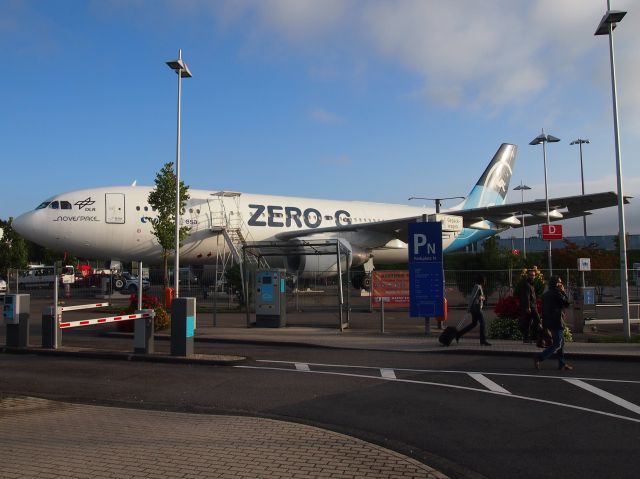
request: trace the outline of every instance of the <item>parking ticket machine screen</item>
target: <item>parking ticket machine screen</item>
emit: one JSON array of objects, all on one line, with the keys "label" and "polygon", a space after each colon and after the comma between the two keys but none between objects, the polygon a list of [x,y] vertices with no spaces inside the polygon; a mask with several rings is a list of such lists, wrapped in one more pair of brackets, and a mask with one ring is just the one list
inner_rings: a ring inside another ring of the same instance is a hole
[{"label": "parking ticket machine screen", "polygon": [[3,310],[3,316],[5,320],[7,322],[16,320],[15,319],[15,315],[14,306],[13,302],[14,298],[13,296],[6,296],[5,299]]}]

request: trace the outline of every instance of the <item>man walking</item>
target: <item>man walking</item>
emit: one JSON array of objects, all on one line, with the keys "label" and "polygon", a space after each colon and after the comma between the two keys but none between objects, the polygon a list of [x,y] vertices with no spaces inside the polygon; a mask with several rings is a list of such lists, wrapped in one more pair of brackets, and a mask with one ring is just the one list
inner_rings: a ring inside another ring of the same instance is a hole
[{"label": "man walking", "polygon": [[535,279],[536,273],[533,269],[528,271],[526,281],[521,288],[519,297],[520,303],[520,313],[519,324],[523,339],[523,343],[531,343],[532,338],[536,337],[541,326],[540,321],[540,317],[537,310],[537,300],[535,288]]},{"label": "man walking", "polygon": [[543,326],[551,331],[553,343],[539,354],[534,357],[534,364],[536,369],[540,371],[542,361],[547,359],[554,353],[558,353],[558,370],[573,370],[572,366],[566,364],[564,356],[564,323],[563,319],[564,315],[563,309],[570,304],[560,277],[552,275],[549,279],[549,286],[547,290],[543,295]]}]

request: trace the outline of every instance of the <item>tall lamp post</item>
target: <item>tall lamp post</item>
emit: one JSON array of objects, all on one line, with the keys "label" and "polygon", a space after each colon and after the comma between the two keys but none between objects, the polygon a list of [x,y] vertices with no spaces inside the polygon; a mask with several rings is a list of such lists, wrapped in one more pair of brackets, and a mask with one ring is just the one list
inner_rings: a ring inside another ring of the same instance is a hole
[{"label": "tall lamp post", "polygon": [[[585,192],[584,185],[583,164],[583,160],[582,145],[590,143],[589,139],[576,139],[569,144],[572,145],[579,144],[580,158],[581,181],[582,195],[584,196]],[[583,235],[586,240],[587,235],[586,222],[586,215],[583,215]]]},{"label": "tall lamp post", "polygon": [[[523,208],[521,214],[522,233],[523,249],[523,258],[526,259],[526,235],[525,216]],[[516,191],[521,191],[521,206],[524,202],[524,191],[532,189],[521,181],[519,185],[513,188],[515,192]]]},{"label": "tall lamp post", "polygon": [[[547,180],[546,144],[547,142],[551,143],[560,141],[560,139],[551,135],[546,135],[543,128],[541,133],[528,144],[533,145],[543,144],[544,179],[545,183],[545,197],[546,207],[547,225],[550,225],[550,217],[549,204]],[[549,271],[550,277],[553,273],[552,262],[551,241],[549,241],[548,248],[548,264],[550,272]]]},{"label": "tall lamp post", "polygon": [[626,246],[626,232],[623,206],[624,202],[622,179],[622,173],[620,143],[620,137],[618,121],[617,90],[616,81],[614,47],[613,40],[613,31],[626,14],[628,12],[622,11],[613,11],[610,7],[610,0],[607,0],[607,11],[602,18],[594,35],[608,35],[609,39],[610,64],[612,91],[612,97],[616,162],[618,209],[619,235],[620,280],[624,335],[628,341],[630,337],[629,305],[628,288],[628,280]]},{"label": "tall lamp post", "polygon": [[420,199],[434,201],[435,205],[436,213],[440,213],[441,204],[443,200],[456,199],[465,199],[465,197],[460,196],[441,198],[435,198],[417,197],[413,196],[408,198],[408,200]]},{"label": "tall lamp post", "polygon": [[180,241],[179,243],[181,205],[180,198],[180,167],[181,123],[181,82],[182,78],[191,78],[192,74],[182,59],[182,50],[179,49],[179,59],[166,62],[169,67],[176,72],[178,79],[177,125],[176,165],[176,191],[175,232],[175,247],[174,270],[174,291],[175,297],[179,297],[179,257]]}]

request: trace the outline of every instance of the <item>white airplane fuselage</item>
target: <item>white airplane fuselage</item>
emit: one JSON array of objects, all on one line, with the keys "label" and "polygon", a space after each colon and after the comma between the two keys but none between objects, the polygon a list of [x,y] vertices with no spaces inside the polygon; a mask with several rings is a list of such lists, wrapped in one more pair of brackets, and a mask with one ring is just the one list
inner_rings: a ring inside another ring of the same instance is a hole
[{"label": "white airplane fuselage", "polygon": [[[374,222],[433,213],[433,209],[403,205],[235,193],[225,195],[212,191],[189,189],[190,198],[181,219],[181,225],[189,227],[189,235],[181,245],[180,255],[182,263],[193,264],[214,262],[217,252],[225,248],[225,242],[220,233],[220,226],[241,227],[247,236],[246,241],[276,241],[278,233],[299,231],[307,238],[314,238],[308,233],[316,229],[350,224],[356,226]],[[79,257],[112,259],[157,263],[161,255],[161,247],[152,232],[152,227],[147,218],[156,216],[147,201],[151,188],[142,186],[123,186],[86,189],[57,195],[44,202],[45,206],[24,214],[14,220],[14,225],[19,232],[39,231],[38,238],[26,237],[56,251],[64,251]],[[374,231],[347,232],[330,234],[370,250],[377,264],[407,262],[406,243]],[[443,248],[453,241],[445,238]]]}]

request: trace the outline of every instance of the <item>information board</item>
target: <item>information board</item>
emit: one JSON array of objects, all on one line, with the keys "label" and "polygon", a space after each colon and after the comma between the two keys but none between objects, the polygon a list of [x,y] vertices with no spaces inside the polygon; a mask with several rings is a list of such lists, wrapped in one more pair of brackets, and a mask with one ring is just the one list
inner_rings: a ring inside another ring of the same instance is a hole
[{"label": "information board", "polygon": [[440,222],[409,223],[408,246],[410,282],[410,317],[432,317],[444,315],[444,275],[442,257],[442,226]]}]

